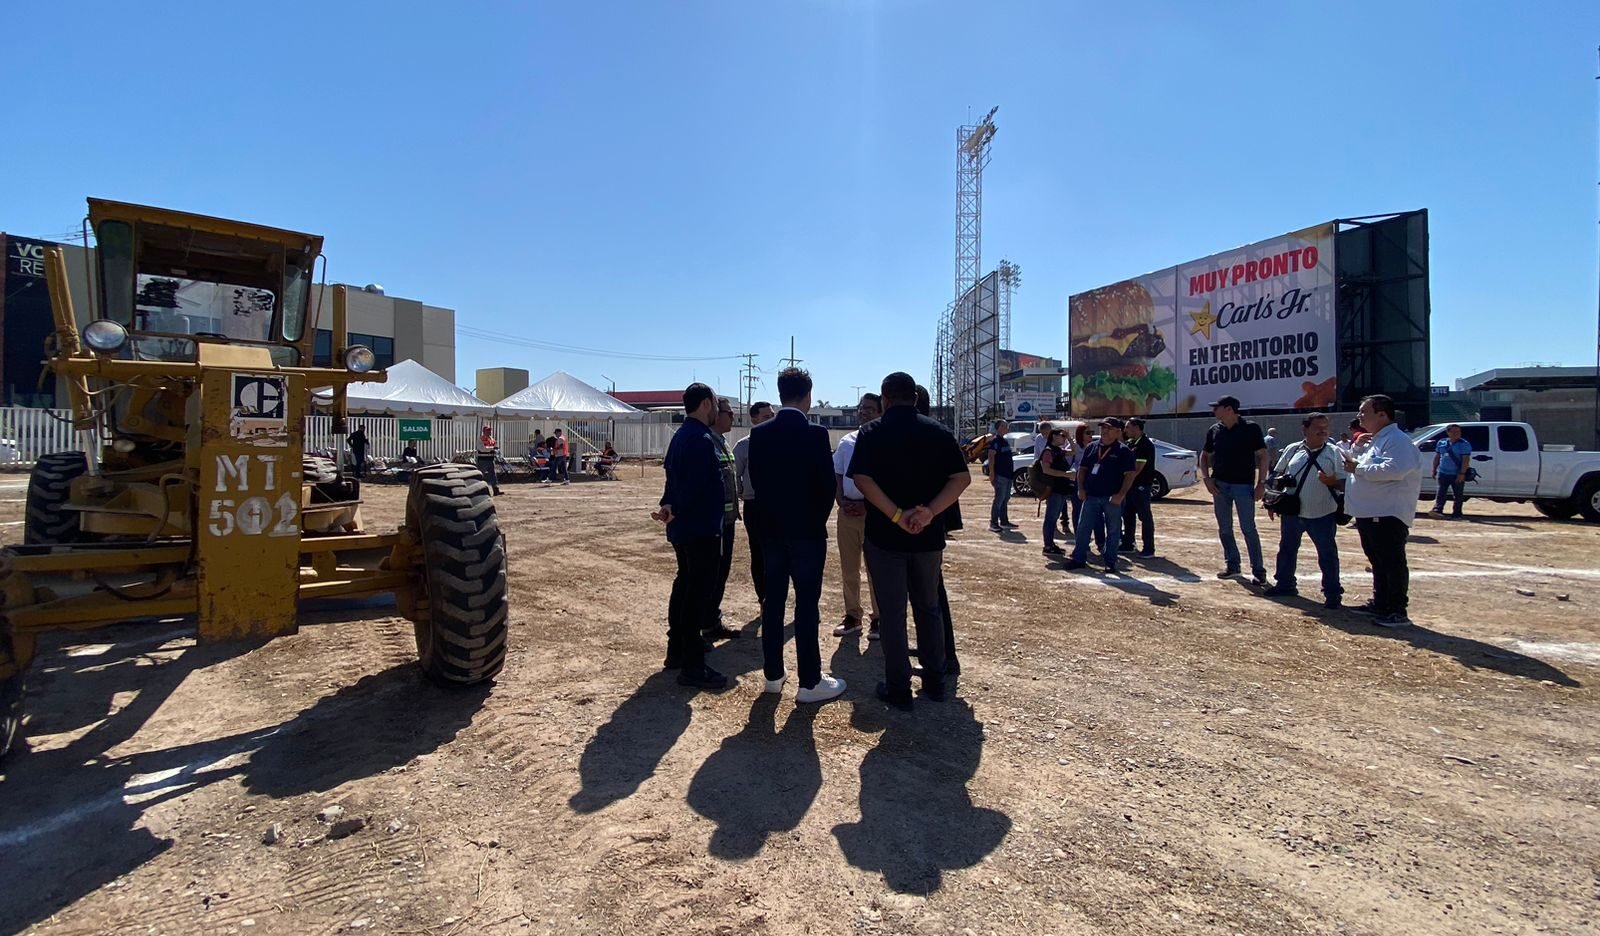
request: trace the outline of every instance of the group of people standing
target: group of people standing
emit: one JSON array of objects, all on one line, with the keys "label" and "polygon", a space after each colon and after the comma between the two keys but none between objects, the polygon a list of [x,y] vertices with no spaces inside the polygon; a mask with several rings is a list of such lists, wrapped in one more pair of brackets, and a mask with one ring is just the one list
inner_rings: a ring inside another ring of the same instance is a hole
[{"label": "group of people standing", "polygon": [[1299,594],[1295,568],[1302,539],[1310,538],[1317,552],[1325,608],[1336,609],[1344,606],[1336,532],[1339,524],[1353,522],[1373,575],[1373,599],[1353,610],[1373,616],[1378,625],[1394,628],[1408,626],[1409,572],[1406,545],[1421,489],[1421,455],[1397,422],[1394,401],[1385,395],[1364,397],[1350,437],[1332,442],[1329,417],[1316,412],[1302,418],[1302,439],[1285,447],[1273,462],[1260,427],[1239,415],[1239,400],[1225,395],[1211,405],[1218,422],[1209,429],[1200,461],[1201,480],[1212,495],[1225,564],[1218,577],[1229,578],[1242,575],[1241,557],[1233,531],[1235,516],[1251,563],[1251,578],[1257,586],[1267,586],[1267,573],[1254,517],[1258,501],[1281,524],[1274,583],[1261,593],[1269,597],[1291,597]]},{"label": "group of people standing", "polygon": [[[1042,554],[1053,557],[1068,555],[1056,542],[1056,532],[1068,530],[1068,516],[1075,532],[1073,549],[1067,561],[1068,569],[1087,568],[1090,539],[1100,551],[1107,570],[1117,571],[1119,554],[1124,543],[1132,547],[1137,530],[1142,526],[1142,543],[1137,554],[1146,558],[1155,556],[1155,526],[1151,508],[1156,467],[1154,445],[1144,432],[1145,422],[1140,418],[1105,417],[1099,424],[1100,434],[1096,439],[1086,423],[1079,423],[1071,440],[1065,427],[1044,422],[1034,440],[1034,452],[1042,487],[1034,492],[1045,501]],[[989,529],[997,534],[1016,527],[1007,512],[1015,482],[1014,455],[1008,438],[1009,422],[998,420],[986,455],[985,470],[995,491]]]},{"label": "group of people standing", "polygon": [[[944,699],[947,679],[959,675],[942,572],[945,532],[959,526],[958,498],[971,481],[962,451],[949,431],[926,415],[926,394],[909,375],[897,372],[883,379],[879,394],[864,394],[857,414],[862,426],[833,449],[827,430],[810,421],[812,379],[804,370],[789,367],[778,375],[779,409],[761,401],[750,406],[752,431],[729,450],[725,437],[733,422],[733,406],[704,384],[692,384],[684,392],[685,421],[670,443],[665,462],[666,484],[654,518],[664,523],[679,564],[670,601],[666,668],[679,670],[679,683],[707,690],[725,690],[732,681],[706,664],[706,653],[716,639],[739,635],[721,622],[721,608],[741,511],[750,545],[751,569],[760,607],[765,692],[781,693],[787,680],[784,630],[792,587],[798,703],[835,699],[848,689],[844,680],[821,670],[820,607],[830,516],[838,509],[835,528],[844,580],[845,617],[833,632],[838,637],[858,636],[866,622],[869,641],[881,639],[886,673],[875,694],[895,708],[912,706],[912,678],[920,677],[925,698]],[[907,630],[908,604],[916,626],[918,667],[912,665]],[[860,571],[864,558],[873,615],[867,619],[860,590]]]}]

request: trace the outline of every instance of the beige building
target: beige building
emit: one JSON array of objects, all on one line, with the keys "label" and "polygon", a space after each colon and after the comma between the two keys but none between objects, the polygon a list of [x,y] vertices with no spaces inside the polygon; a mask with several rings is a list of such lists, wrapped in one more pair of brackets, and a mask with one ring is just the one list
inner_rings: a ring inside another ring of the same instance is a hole
[{"label": "beige building", "polygon": [[504,367],[478,369],[476,373],[476,385],[473,391],[478,398],[491,403],[497,403],[529,387],[530,373],[523,369]]},{"label": "beige building", "polygon": [[[375,350],[380,368],[404,360],[414,360],[453,383],[456,379],[455,310],[428,305],[418,300],[388,296],[376,286],[361,287],[349,286],[347,290],[347,326],[352,344],[363,344]],[[325,290],[320,286],[313,294],[311,307],[315,315],[319,295],[321,300],[315,356],[320,364],[331,364],[332,285]]]}]

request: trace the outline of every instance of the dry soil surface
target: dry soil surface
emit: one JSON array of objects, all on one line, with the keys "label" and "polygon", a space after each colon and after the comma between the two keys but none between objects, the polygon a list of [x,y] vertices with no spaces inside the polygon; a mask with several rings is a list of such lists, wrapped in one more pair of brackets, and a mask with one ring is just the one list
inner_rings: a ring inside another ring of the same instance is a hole
[{"label": "dry soil surface", "polygon": [[[27,742],[5,765],[0,790],[0,930],[64,933],[955,933],[1592,933],[1600,920],[1600,623],[1600,526],[1546,521],[1525,506],[1470,503],[1468,522],[1418,520],[1411,547],[1415,628],[1388,632],[1309,600],[1273,601],[1213,574],[1221,564],[1208,502],[1191,490],[1156,506],[1161,559],[1137,562],[1125,576],[1065,572],[1041,556],[1037,522],[1000,538],[972,525],[948,549],[946,569],[964,672],[956,699],[893,712],[871,697],[883,663],[876,643],[823,636],[824,662],[851,684],[843,699],[817,708],[762,694],[754,625],[710,658],[739,682],[720,696],[689,692],[660,670],[673,555],[647,514],[661,488],[658,468],[611,483],[508,487],[497,508],[509,539],[513,607],[510,661],[494,686],[459,693],[429,687],[415,668],[411,626],[384,606],[314,613],[299,633],[255,648],[195,646],[179,622],[132,625],[47,642],[29,678]],[[740,625],[756,616],[742,531],[725,610]],[[0,541],[20,540],[23,490],[14,476],[0,479]],[[402,490],[370,487],[367,525],[383,530],[400,521]],[[1369,581],[1353,532],[1339,533],[1350,599],[1364,600]],[[348,837],[330,838],[329,806],[368,823]],[[842,613],[835,561],[822,602],[825,628]],[[981,478],[963,501],[969,519],[986,510]],[[1316,570],[1309,546],[1301,555],[1302,590],[1314,593]]]}]

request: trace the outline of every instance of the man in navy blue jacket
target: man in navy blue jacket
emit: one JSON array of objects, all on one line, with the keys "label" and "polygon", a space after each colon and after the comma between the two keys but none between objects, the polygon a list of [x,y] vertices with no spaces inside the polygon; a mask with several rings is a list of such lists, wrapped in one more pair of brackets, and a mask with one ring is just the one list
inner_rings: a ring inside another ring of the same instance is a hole
[{"label": "man in navy blue jacket", "polygon": [[677,571],[668,608],[669,632],[665,669],[680,669],[678,683],[707,690],[722,690],[732,685],[728,677],[706,666],[701,632],[714,626],[716,610],[714,598],[721,567],[721,538],[724,526],[725,492],[718,446],[710,428],[717,410],[717,394],[706,384],[694,383],[685,389],[683,399],[686,419],[669,444],[664,464],[666,479],[659,510],[651,516],[665,523],[667,537],[676,552]]},{"label": "man in navy blue jacket", "polygon": [[798,675],[797,703],[821,702],[841,695],[845,688],[844,681],[822,673],[818,637],[820,618],[819,604],[827,549],[827,524],[834,505],[835,480],[828,430],[809,421],[813,381],[807,371],[791,366],[778,375],[777,384],[782,407],[773,419],[751,429],[749,449],[749,471],[754,489],[772,493],[762,497],[756,533],[763,541],[764,582],[762,608],[762,639],[767,693],[780,693],[785,679],[783,651],[786,602],[791,578],[795,594],[794,624]]}]

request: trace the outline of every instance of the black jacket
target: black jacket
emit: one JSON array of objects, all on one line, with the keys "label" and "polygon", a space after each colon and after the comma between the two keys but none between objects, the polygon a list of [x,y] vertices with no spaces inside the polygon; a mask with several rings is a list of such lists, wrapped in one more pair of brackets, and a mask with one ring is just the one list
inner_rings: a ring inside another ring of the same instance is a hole
[{"label": "black jacket", "polygon": [[771,492],[774,496],[762,496],[756,533],[764,539],[822,540],[827,538],[827,524],[835,502],[835,482],[829,434],[823,427],[811,424],[803,413],[794,409],[780,409],[774,418],[752,429],[749,450],[749,468],[751,484],[756,491]]}]

